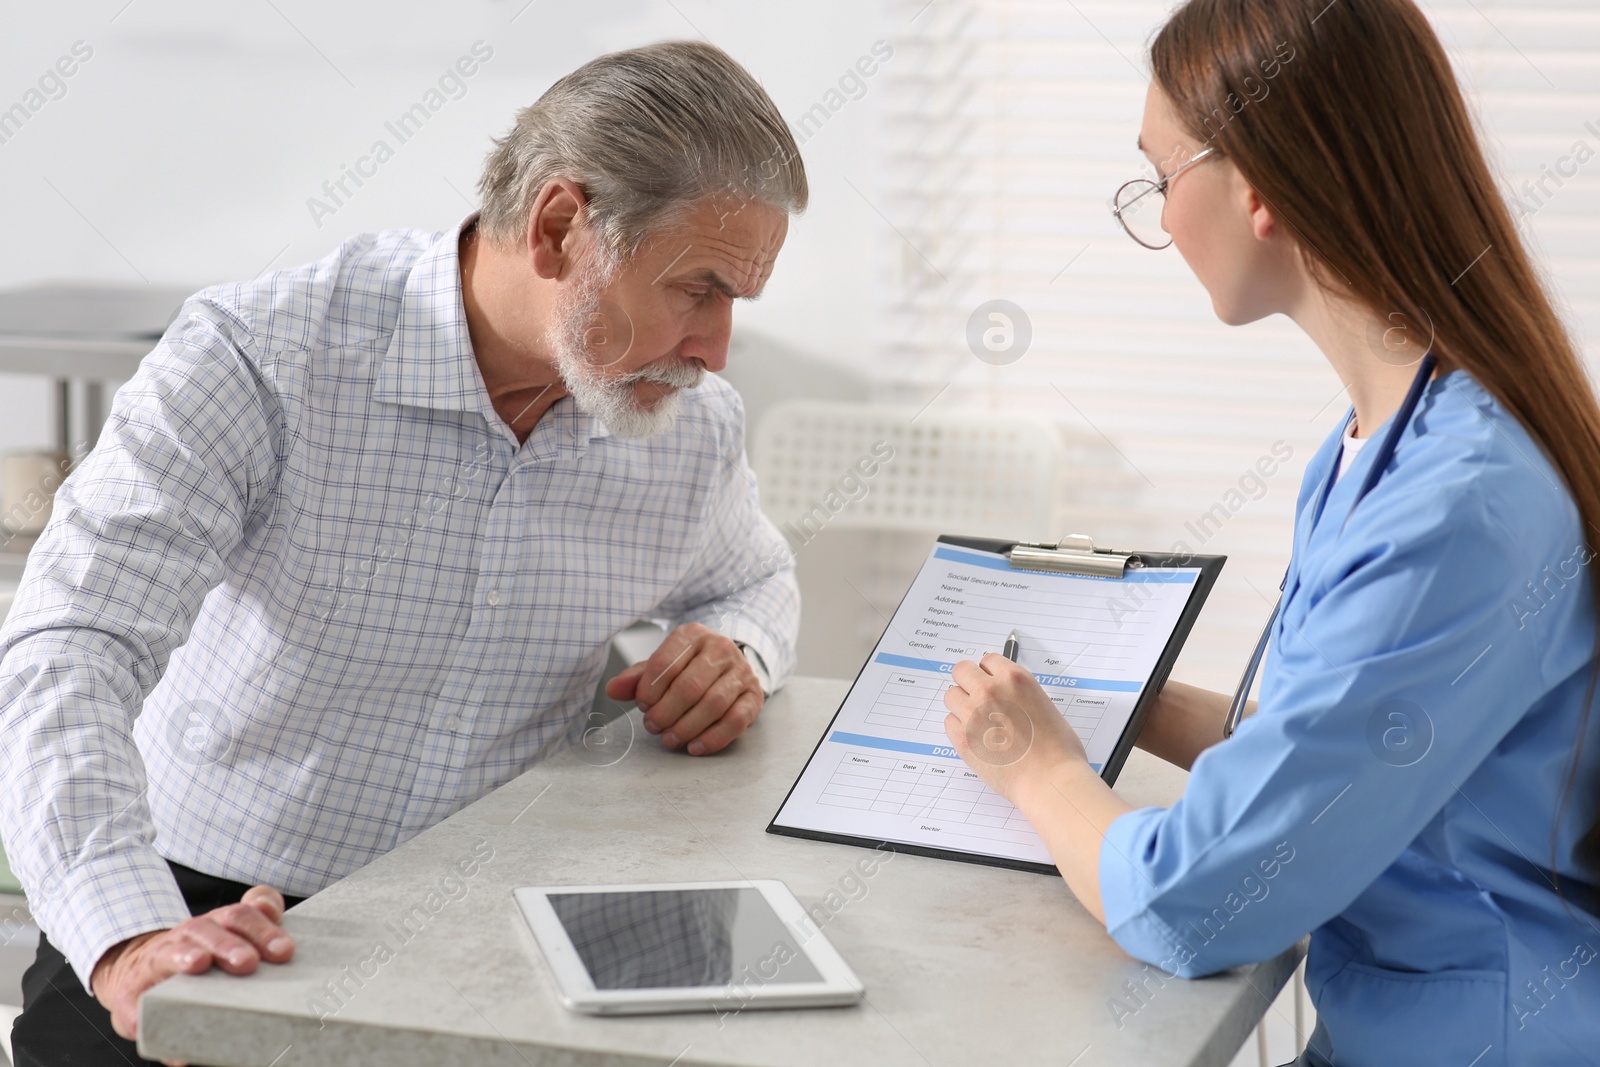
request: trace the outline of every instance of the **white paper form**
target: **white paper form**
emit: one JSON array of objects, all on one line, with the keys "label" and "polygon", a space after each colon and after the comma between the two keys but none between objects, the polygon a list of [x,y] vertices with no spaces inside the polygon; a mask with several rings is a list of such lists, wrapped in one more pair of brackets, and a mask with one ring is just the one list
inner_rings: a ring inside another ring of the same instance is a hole
[{"label": "white paper form", "polygon": [[1012,630],[1019,637],[1018,663],[1031,671],[1082,739],[1090,761],[1099,771],[1112,753],[1158,663],[1202,572],[1197,568],[1143,568],[1116,579],[1013,569],[1005,555],[939,543],[932,551],[825,736],[774,822],[782,827],[948,849],[1047,864],[1053,863],[1040,839],[1015,807],[988,787],[959,758],[944,731],[944,696],[954,663],[1000,650]]}]

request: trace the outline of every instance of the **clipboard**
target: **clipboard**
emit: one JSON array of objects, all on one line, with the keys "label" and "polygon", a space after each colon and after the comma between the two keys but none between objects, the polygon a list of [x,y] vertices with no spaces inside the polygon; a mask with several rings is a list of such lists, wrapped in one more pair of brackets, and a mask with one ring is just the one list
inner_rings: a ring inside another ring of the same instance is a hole
[{"label": "clipboard", "polygon": [[[942,720],[942,710],[932,702],[938,675],[931,670],[950,663],[921,662],[883,651],[907,643],[896,626],[913,595],[927,596],[927,583],[944,581],[929,567],[942,558],[991,569],[970,573],[1031,578],[1050,575],[1094,581],[1119,581],[1133,576],[1175,588],[1162,590],[1161,625],[1172,626],[1126,713],[1100,768],[1101,778],[1113,785],[1224,565],[1226,556],[1114,551],[1096,547],[1091,538],[1079,534],[1048,544],[942,535],[826,728],[767,828],[768,833],[1049,874],[1059,873],[1041,843],[1013,807],[982,784],[949,747],[928,744],[932,721]],[[906,725],[921,708],[918,727],[886,727],[878,738],[837,729],[848,708],[853,718],[869,706],[882,722]],[[1044,675],[1034,674],[1078,702],[1098,699],[1091,690],[1072,690],[1077,682],[1128,689],[1132,681],[1111,682]],[[907,818],[913,812],[916,829],[898,836],[883,831]],[[948,825],[923,815],[941,806],[958,813]],[[958,812],[970,794],[977,797],[969,811]],[[1054,591],[1042,588],[1036,595],[1047,603]],[[952,848],[931,839],[948,833]],[[1081,581],[1062,588],[1084,589]],[[893,674],[895,663],[908,668]]]}]

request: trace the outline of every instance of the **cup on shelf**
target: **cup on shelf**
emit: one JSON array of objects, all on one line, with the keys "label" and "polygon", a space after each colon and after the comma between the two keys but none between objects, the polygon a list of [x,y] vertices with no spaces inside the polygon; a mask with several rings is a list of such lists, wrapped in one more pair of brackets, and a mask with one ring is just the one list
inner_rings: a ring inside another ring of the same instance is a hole
[{"label": "cup on shelf", "polygon": [[70,457],[64,453],[45,450],[11,452],[0,458],[0,525],[7,533],[20,536],[35,536],[43,531],[50,518],[55,493],[70,472],[72,464]]}]

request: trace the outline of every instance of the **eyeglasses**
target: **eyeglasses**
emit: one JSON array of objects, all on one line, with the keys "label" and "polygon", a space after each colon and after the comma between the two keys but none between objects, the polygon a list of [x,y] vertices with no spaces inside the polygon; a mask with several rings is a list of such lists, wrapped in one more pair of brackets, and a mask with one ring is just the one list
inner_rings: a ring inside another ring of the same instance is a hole
[{"label": "eyeglasses", "polygon": [[1162,250],[1172,245],[1172,237],[1165,229],[1163,223],[1165,200],[1170,185],[1178,175],[1216,153],[1217,148],[1207,147],[1159,181],[1137,179],[1127,182],[1117,192],[1113,201],[1113,214],[1131,238],[1144,247],[1154,250]]}]

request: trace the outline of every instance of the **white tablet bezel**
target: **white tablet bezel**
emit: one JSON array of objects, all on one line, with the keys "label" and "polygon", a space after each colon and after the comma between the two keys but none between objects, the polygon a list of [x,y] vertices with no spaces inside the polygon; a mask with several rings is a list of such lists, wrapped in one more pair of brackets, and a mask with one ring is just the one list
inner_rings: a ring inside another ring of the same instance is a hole
[{"label": "white tablet bezel", "polygon": [[[753,1008],[837,1006],[857,1004],[864,994],[864,986],[787,887],[778,880],[745,880],[737,881],[521,887],[514,890],[514,898],[556,980],[561,1003],[570,1010],[586,1014],[609,1015],[707,1011],[725,1012]],[[773,985],[754,983],[660,989],[601,990],[596,987],[549,900],[549,894],[636,892],[729,889],[757,889],[790,933],[796,946],[822,977],[822,981]]]}]

